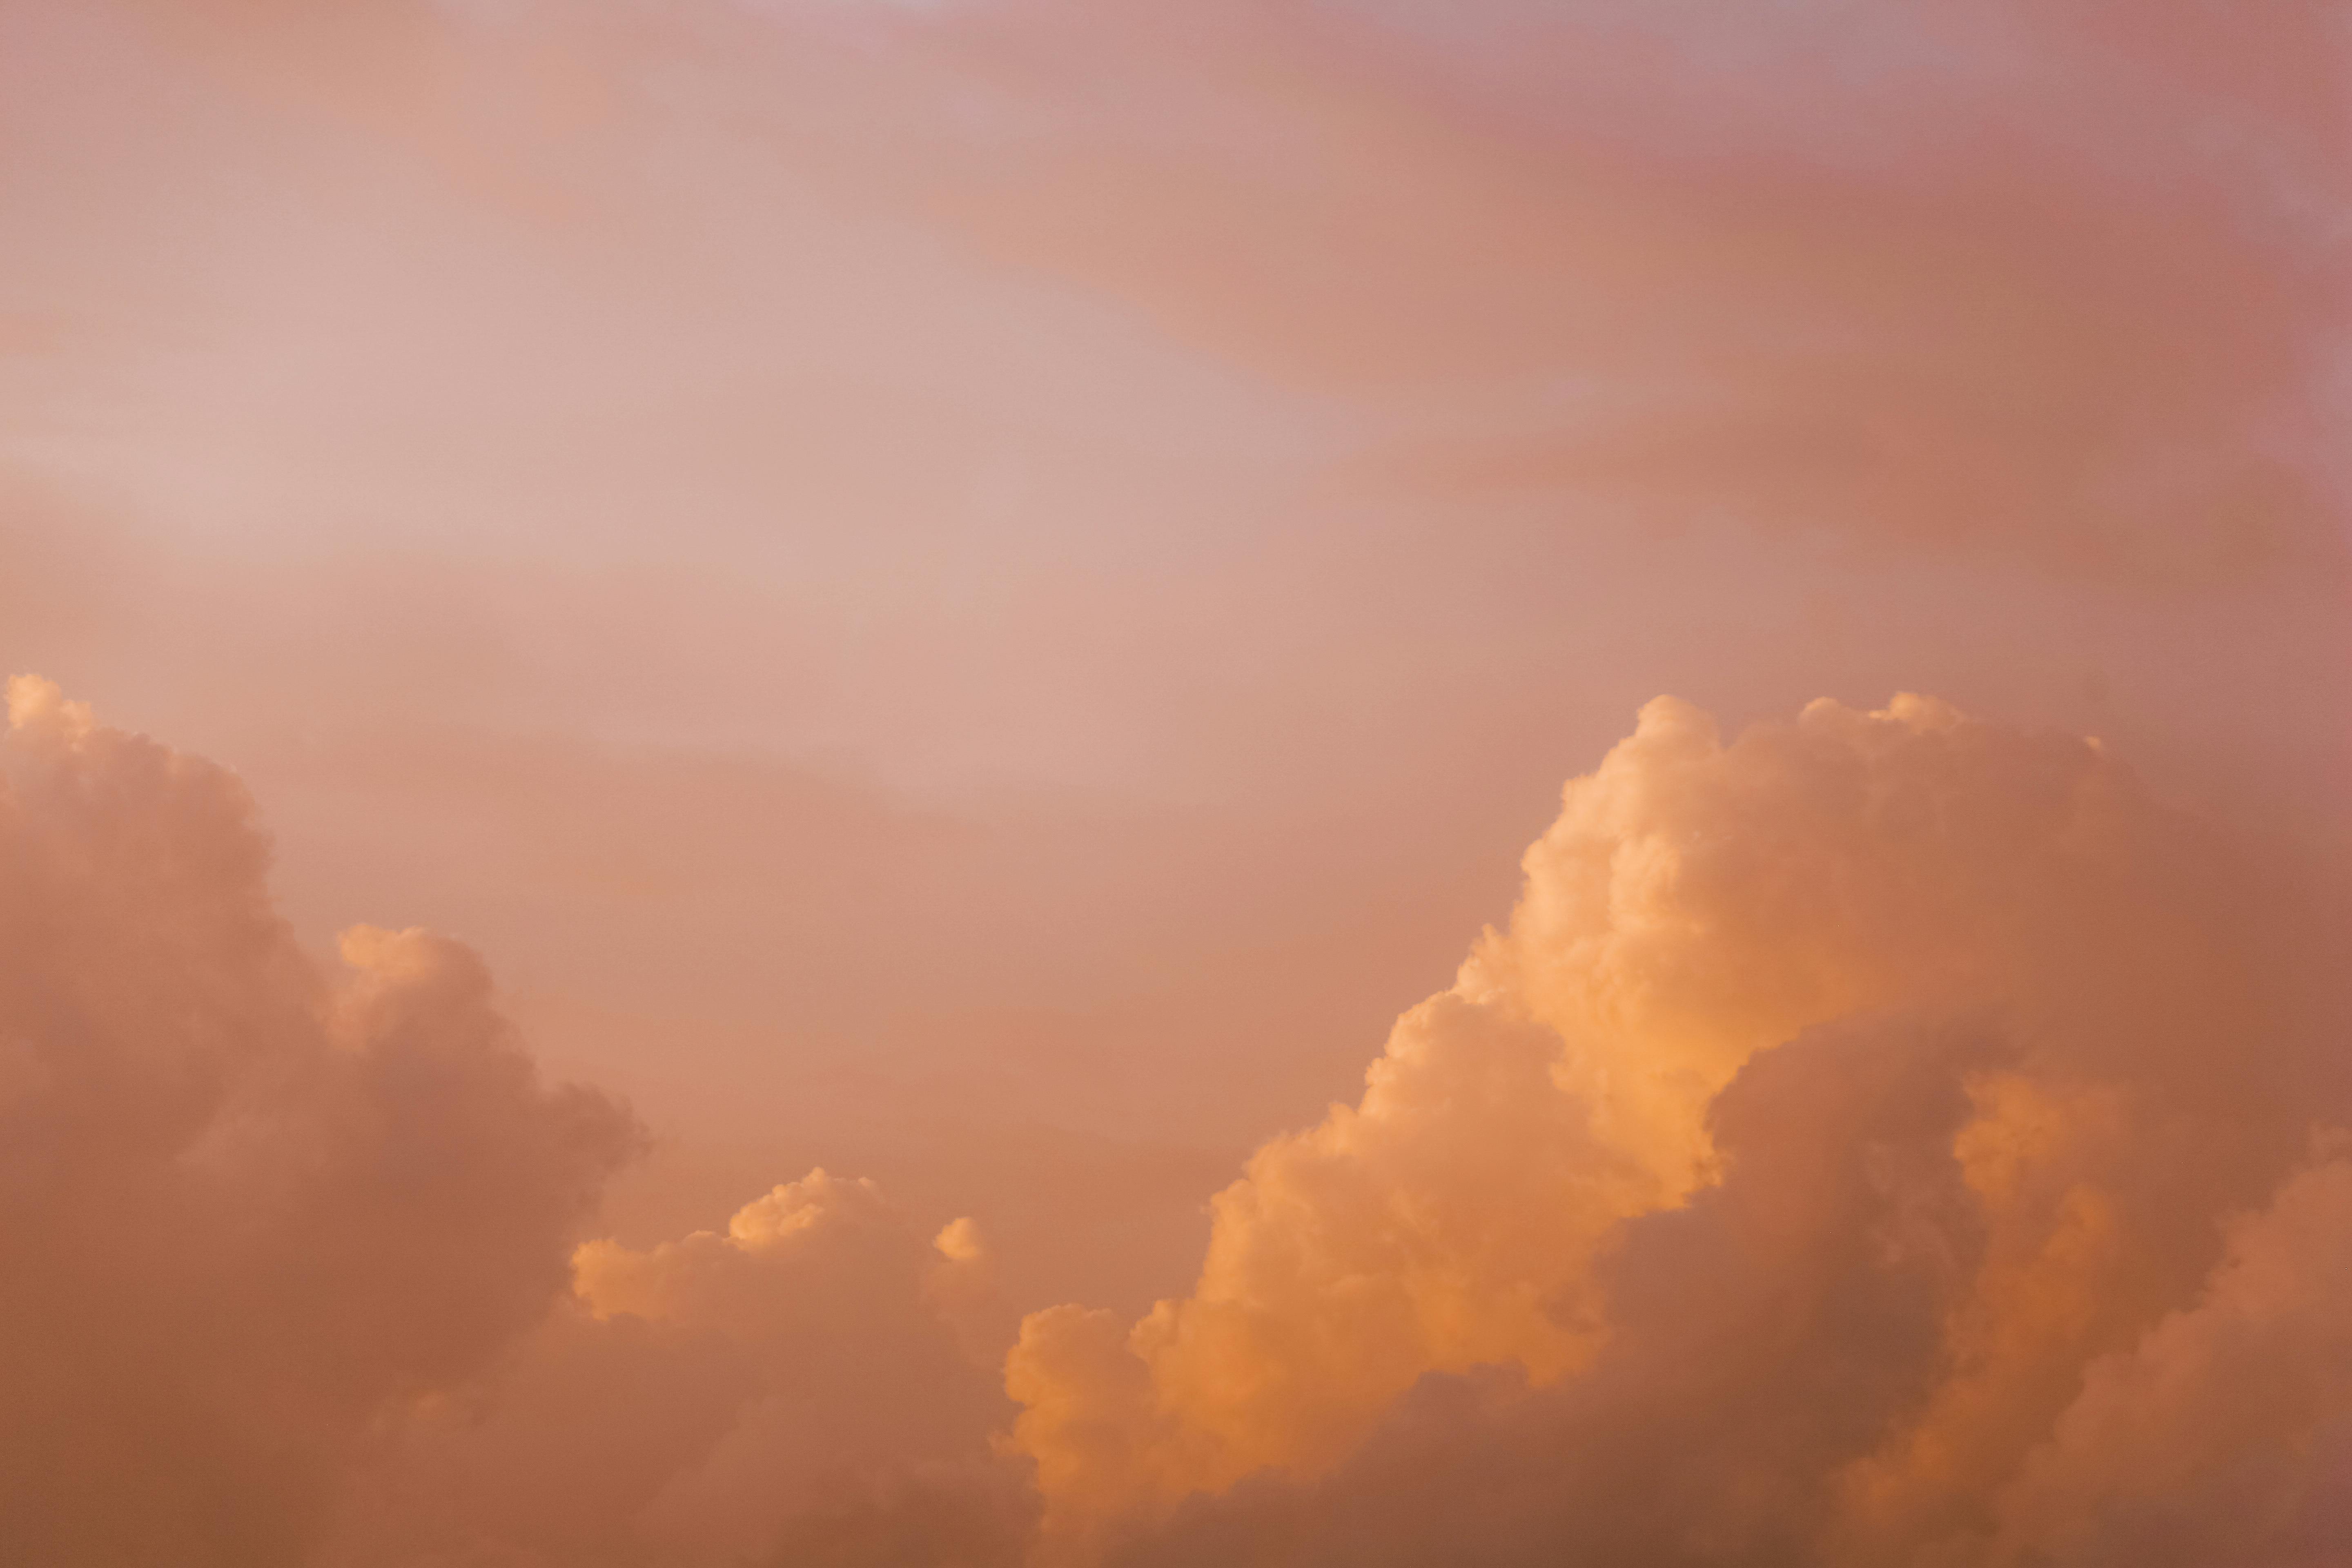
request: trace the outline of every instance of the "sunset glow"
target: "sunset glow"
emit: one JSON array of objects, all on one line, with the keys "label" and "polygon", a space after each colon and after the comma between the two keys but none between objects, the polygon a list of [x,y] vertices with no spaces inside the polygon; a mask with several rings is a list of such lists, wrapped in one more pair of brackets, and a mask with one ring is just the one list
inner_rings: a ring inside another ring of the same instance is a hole
[{"label": "sunset glow", "polygon": [[2337,2],[1691,0],[0,0],[0,1562],[40,1568],[2323,1568],[2352,1558],[2352,13]]}]

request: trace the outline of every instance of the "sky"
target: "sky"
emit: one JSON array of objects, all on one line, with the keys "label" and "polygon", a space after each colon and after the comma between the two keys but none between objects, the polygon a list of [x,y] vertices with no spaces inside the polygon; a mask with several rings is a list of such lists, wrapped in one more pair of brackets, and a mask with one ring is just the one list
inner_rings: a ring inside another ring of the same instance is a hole
[{"label": "sky", "polygon": [[0,819],[0,1500],[56,1562],[550,1567],[1470,1563],[2317,1563],[2352,1521],[2352,12],[2335,3],[1421,0],[0,0],[0,676],[13,676]]}]

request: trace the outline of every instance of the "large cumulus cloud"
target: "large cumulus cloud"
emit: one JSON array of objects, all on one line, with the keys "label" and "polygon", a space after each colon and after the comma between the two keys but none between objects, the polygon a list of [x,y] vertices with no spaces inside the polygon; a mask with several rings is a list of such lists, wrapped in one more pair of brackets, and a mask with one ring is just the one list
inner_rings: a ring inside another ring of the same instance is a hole
[{"label": "large cumulus cloud", "polygon": [[1480,940],[1454,987],[1402,1017],[1359,1104],[1265,1148],[1223,1195],[1199,1286],[1135,1324],[1067,1307],[1032,1316],[1009,1367],[1058,1541],[1080,1555],[1126,1538],[1143,1562],[1594,1561],[1600,1563],[2108,1561],[2147,1538],[2193,1491],[2243,1548],[2313,1508],[2311,1445],[2347,1412],[2331,1323],[2351,1304],[2327,1226],[2341,1168],[2321,1134],[2345,1115],[2342,910],[2308,867],[2216,835],[2155,802],[2095,742],[2009,731],[1909,697],[1871,714],[1824,702],[1727,743],[1703,714],[1662,700],[1592,776],[1570,784],[1559,820],[1528,854],[1526,891],[1509,924]]}]

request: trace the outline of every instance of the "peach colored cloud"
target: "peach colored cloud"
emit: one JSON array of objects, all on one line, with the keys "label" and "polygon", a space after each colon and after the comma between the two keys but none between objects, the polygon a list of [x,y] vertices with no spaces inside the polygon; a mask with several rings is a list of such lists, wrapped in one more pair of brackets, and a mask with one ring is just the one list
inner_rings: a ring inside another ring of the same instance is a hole
[{"label": "peach colored cloud", "polygon": [[815,1172],[740,1207],[726,1226],[639,1250],[599,1240],[574,1255],[576,1302],[555,1312],[497,1372],[467,1394],[408,1408],[358,1479],[322,1560],[343,1568],[444,1561],[595,1564],[940,1562],[1011,1564],[1020,1558],[1035,1510],[1024,1467],[992,1454],[989,1437],[1009,1415],[992,1375],[989,1262],[983,1237],[968,1219],[925,1239],[869,1184]]},{"label": "peach colored cloud", "polygon": [[1010,1415],[993,1370],[1001,1317],[986,1237],[967,1218],[930,1237],[913,1230],[870,1184],[814,1173],[740,1208],[726,1228],[643,1249],[579,1240],[605,1178],[640,1142],[629,1115],[593,1089],[542,1086],[467,949],[425,931],[353,927],[341,937],[342,975],[320,973],[275,915],[264,881],[268,850],[233,774],[98,722],[45,680],[12,680],[0,787],[0,1492],[14,1549],[43,1563],[409,1564],[427,1561],[645,1563],[900,1560],[1013,1562],[1034,1512],[1024,1466],[990,1448]]},{"label": "peach colored cloud", "polygon": [[1200,1285],[1133,1324],[1072,1307],[1031,1316],[997,1387],[1002,1304],[981,1227],[916,1228],[869,1183],[814,1172],[676,1241],[574,1245],[599,1184],[634,1140],[626,1116],[592,1091],[541,1088],[465,949],[419,931],[351,931],[341,980],[317,973],[269,910],[264,846],[229,775],[96,722],[43,681],[13,682],[0,821],[0,1117],[5,1117],[7,1430],[0,1487],[44,1561],[566,1565],[1475,1563],[1933,1563],[1987,1567],[2232,1559],[2278,1568],[2324,1562],[2352,1484],[2347,1200],[2343,868],[2295,862],[2158,804],[2095,742],[1990,726],[1920,697],[1867,714],[1825,701],[1726,742],[1696,709],[1660,699],[1528,852],[1519,908],[1477,943],[1454,987],[1402,1017],[1359,1104],[1266,1146],[1223,1195]]},{"label": "peach colored cloud", "polygon": [[2078,1393],[1996,1501],[1996,1560],[2007,1562],[2196,1563],[2234,1560],[2318,1563],[2340,1550],[2352,1512],[2352,1167],[2338,1141],[2322,1147],[2311,1165],[2286,1181],[2265,1206],[2231,1223],[2228,1249],[2194,1302],[2167,1316],[2129,1349],[2113,1352],[2084,1368]]},{"label": "peach colored cloud", "polygon": [[[1508,925],[1482,938],[1452,988],[1402,1018],[1359,1103],[1264,1148],[1223,1194],[1199,1285],[1134,1323],[1066,1306],[1032,1316],[1007,1370],[1055,1531],[1081,1557],[1140,1529],[1140,1561],[1424,1561],[1481,1515],[1480,1458],[1439,1463],[1447,1444],[1512,1450],[1505,1473],[1556,1464],[1555,1497],[1519,1496],[1481,1525],[1524,1548],[1633,1562],[1780,1560],[1996,1560],[1992,1509],[2044,1441],[2066,1447],[2094,1416],[2066,1414],[2088,1366],[2189,1335],[2157,1321],[2195,1303],[2229,1215],[2269,1203],[2316,1127],[2345,1120],[2345,986],[2324,955],[2345,937],[2344,915],[2300,878],[2157,804],[2093,742],[2007,731],[1909,696],[1869,715],[1826,701],[1725,742],[1702,713],[1662,699],[1594,774],[1569,785],[1560,819],[1527,855],[1527,888]],[[1433,1436],[1413,1431],[1416,1386],[1507,1367],[1539,1392]],[[2244,1441],[2179,1458],[2187,1473],[2295,1443],[2337,1400],[2322,1390],[2298,1400],[2253,1395]],[[1379,1553],[1341,1520],[1369,1494],[1381,1496]],[[2332,1265],[2301,1289],[2336,1304]],[[1398,1449],[1436,1468],[1402,1484]]]},{"label": "peach colored cloud", "polygon": [[379,1411],[478,1373],[563,1292],[569,1251],[604,1177],[635,1145],[626,1113],[593,1090],[542,1085],[492,1003],[487,973],[466,948],[422,931],[350,931],[341,975],[316,972],[272,911],[263,880],[268,852],[234,775],[100,724],[47,683],[20,677],[7,686],[9,727],[0,748],[0,1514],[26,1561],[257,1563],[299,1560],[343,1463]]}]

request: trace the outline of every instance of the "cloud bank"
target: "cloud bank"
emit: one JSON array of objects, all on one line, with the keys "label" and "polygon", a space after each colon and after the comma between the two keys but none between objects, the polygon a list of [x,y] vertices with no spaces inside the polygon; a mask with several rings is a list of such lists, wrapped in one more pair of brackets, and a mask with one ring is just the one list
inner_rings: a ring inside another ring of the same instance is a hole
[{"label": "cloud bank", "polygon": [[705,1565],[1533,1563],[2319,1564],[2352,1516],[2352,1101],[2342,868],[2203,824],[2155,800],[2095,741],[1996,727],[1917,696],[1864,713],[1826,700],[1729,740],[1689,704],[1655,700],[1529,850],[1518,908],[1479,939],[1452,987],[1402,1016],[1359,1103],[1265,1146],[1223,1194],[1198,1286],[1135,1322],[1071,1306],[1030,1314],[997,1382],[1008,1321],[983,1234],[968,1219],[926,1235],[866,1182],[814,1171],[741,1206],[724,1227],[646,1247],[584,1238],[601,1184],[639,1139],[625,1111],[593,1090],[541,1084],[464,947],[421,931],[348,931],[341,974],[321,973],[271,912],[250,802],[231,774],[96,722],[45,681],[12,682],[0,820],[0,1203],[5,1204],[0,1501],[37,1561],[701,1568]]}]

